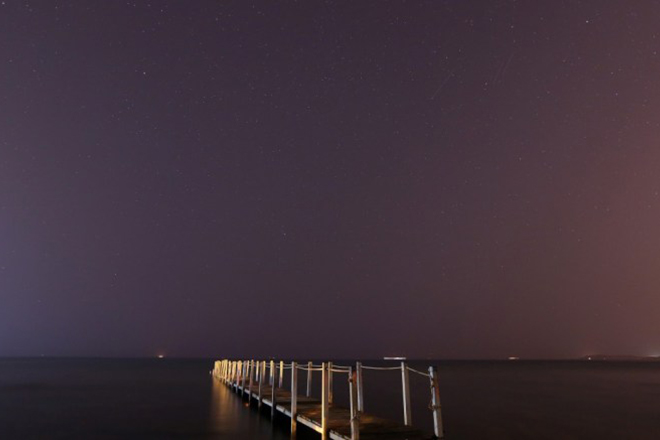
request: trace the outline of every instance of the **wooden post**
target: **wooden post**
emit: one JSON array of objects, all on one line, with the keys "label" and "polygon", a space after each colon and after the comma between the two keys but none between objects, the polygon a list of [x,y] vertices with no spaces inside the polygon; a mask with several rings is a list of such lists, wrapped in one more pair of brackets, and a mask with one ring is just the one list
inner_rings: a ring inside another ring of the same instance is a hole
[{"label": "wooden post", "polygon": [[257,395],[257,405],[261,410],[261,393],[262,383],[263,381],[261,375],[261,361],[257,361],[257,390],[258,388]]},{"label": "wooden post", "polygon": [[363,378],[362,363],[357,361],[356,366],[356,382],[357,388],[357,408],[358,412],[363,413],[364,411],[364,405],[363,382]]},{"label": "wooden post", "polygon": [[251,392],[253,383],[254,367],[254,360],[250,360],[249,363],[249,369],[248,374],[249,378],[248,391],[248,403],[251,404],[252,397],[252,393]]},{"label": "wooden post", "polygon": [[357,372],[352,371],[354,370],[350,366],[348,375],[349,377],[348,381],[349,383],[350,414],[351,440],[359,440],[359,418],[357,392]]},{"label": "wooden post", "polygon": [[245,383],[246,371],[247,363],[246,361],[242,361],[241,372],[241,381],[240,386],[241,394],[243,397],[244,393]]},{"label": "wooden post", "polygon": [[266,365],[265,361],[261,361],[260,364],[259,382],[258,385],[258,408],[261,409],[263,402],[263,381],[265,373],[265,369]]},{"label": "wooden post", "polygon": [[292,436],[296,434],[297,426],[297,404],[298,382],[298,377],[297,364],[294,360],[291,363],[291,428],[291,432]]},{"label": "wooden post", "polygon": [[241,375],[243,364],[243,362],[241,361],[237,361],[236,380],[235,387],[237,394],[238,392],[241,379]]},{"label": "wooden post", "polygon": [[270,384],[273,388],[274,387],[275,379],[275,364],[274,360],[271,360],[270,363]]},{"label": "wooden post", "polygon": [[281,388],[283,387],[283,381],[284,367],[284,363],[281,359],[279,369],[279,378],[278,387]]},{"label": "wooden post", "polygon": [[245,361],[244,364],[243,372],[242,377],[242,398],[245,398],[246,388],[247,374],[249,370],[249,361]]},{"label": "wooden post", "polygon": [[412,426],[411,415],[411,403],[410,394],[409,377],[409,373],[405,362],[401,362],[402,385],[403,397],[403,405],[404,421],[404,425],[408,426]]},{"label": "wooden post", "polygon": [[321,428],[322,440],[328,440],[328,420],[329,404],[328,400],[329,396],[328,379],[328,365],[324,362],[322,365],[322,386],[321,417],[322,415]]},{"label": "wooden post", "polygon": [[308,363],[307,376],[307,386],[306,395],[307,397],[311,397],[312,379],[312,368],[313,364],[310,360]]},{"label": "wooden post", "polygon": [[230,388],[233,386],[233,380],[235,365],[235,361],[231,361],[230,367],[229,384],[228,384]]},{"label": "wooden post", "polygon": [[437,438],[440,439],[444,437],[441,409],[438,381],[438,374],[437,367],[433,366],[429,366],[429,371],[430,383],[432,396],[431,403],[431,408],[433,413],[434,429],[434,433]]},{"label": "wooden post", "polygon": [[271,421],[274,421],[276,410],[276,389],[277,389],[274,382],[274,361],[271,361],[271,363],[273,382],[271,386]]},{"label": "wooden post", "polygon": [[333,374],[332,369],[333,363],[329,361],[327,366],[328,368],[328,404],[331,405],[333,404]]}]

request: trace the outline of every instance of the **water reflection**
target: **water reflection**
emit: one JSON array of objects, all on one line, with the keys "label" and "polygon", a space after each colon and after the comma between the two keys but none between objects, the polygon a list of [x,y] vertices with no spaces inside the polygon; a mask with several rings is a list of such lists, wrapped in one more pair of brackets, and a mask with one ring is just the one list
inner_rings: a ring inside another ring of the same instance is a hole
[{"label": "water reflection", "polygon": [[260,414],[255,407],[248,407],[247,400],[242,400],[240,395],[236,394],[216,379],[211,379],[211,399],[209,425],[209,431],[218,437],[225,439],[270,439],[275,440],[290,439],[288,431],[282,424],[272,424],[269,417],[266,413]]},{"label": "water reflection", "polygon": [[[244,400],[207,374],[211,361],[204,360],[22,359],[0,359],[0,439],[45,439],[56,438],[79,439],[111,438],[115,439],[289,439],[288,419],[272,425],[267,410],[261,416],[254,407],[246,409]],[[657,415],[660,404],[660,363],[604,362],[507,362],[440,362],[440,385],[444,419],[449,438],[467,439],[556,438],[595,438],[660,439],[660,426]],[[396,420],[402,419],[401,375],[372,371],[364,377],[365,407],[367,412]],[[430,420],[428,380],[411,376],[413,423],[425,429]],[[348,405],[346,381],[336,377],[334,388],[336,405]],[[412,365],[419,370],[424,365]]]}]

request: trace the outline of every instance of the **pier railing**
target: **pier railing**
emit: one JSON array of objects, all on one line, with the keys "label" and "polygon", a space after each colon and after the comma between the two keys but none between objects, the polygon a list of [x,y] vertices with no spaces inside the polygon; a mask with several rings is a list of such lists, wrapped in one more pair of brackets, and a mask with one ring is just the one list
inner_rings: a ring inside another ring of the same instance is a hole
[{"label": "pier railing", "polygon": [[[291,432],[295,433],[297,429],[299,392],[301,392],[298,376],[299,371],[307,371],[306,384],[304,396],[310,399],[312,392],[312,378],[315,372],[321,372],[321,425],[319,430],[323,440],[328,439],[328,417],[330,408],[333,404],[334,375],[346,375],[348,388],[350,436],[351,440],[358,440],[360,435],[360,416],[364,414],[365,398],[363,388],[365,371],[387,371],[400,374],[403,405],[403,422],[405,426],[412,426],[411,392],[409,376],[411,372],[429,379],[429,408],[433,423],[435,438],[443,438],[443,428],[438,381],[438,368],[430,365],[426,371],[416,370],[403,361],[398,366],[370,366],[357,362],[353,365],[339,365],[332,362],[322,362],[321,364],[277,361],[273,360],[235,360],[223,359],[215,362],[213,376],[235,390],[243,396],[247,393],[249,399],[256,398],[260,409],[266,397],[270,400],[271,418],[275,416],[276,409],[277,389],[283,390],[285,374],[290,374],[290,404]],[[270,396],[264,396],[266,385],[270,388]],[[256,385],[257,392],[252,392]]]}]

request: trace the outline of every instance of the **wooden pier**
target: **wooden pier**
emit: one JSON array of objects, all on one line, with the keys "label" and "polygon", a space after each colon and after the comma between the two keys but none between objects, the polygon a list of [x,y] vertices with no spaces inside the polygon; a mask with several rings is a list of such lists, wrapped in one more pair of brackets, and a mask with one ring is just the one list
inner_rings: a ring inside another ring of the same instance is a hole
[{"label": "wooden pier", "polygon": [[[212,375],[251,403],[255,402],[259,409],[269,408],[272,421],[278,413],[290,419],[292,437],[296,434],[299,422],[320,434],[322,439],[347,440],[371,439],[410,440],[443,438],[443,432],[438,382],[437,368],[432,366],[426,372],[413,369],[403,362],[399,366],[389,367],[366,366],[359,362],[352,366],[344,366],[326,362],[316,365],[311,362],[306,363],[245,360],[226,360],[215,361]],[[403,424],[364,413],[363,370],[390,370],[401,375],[403,407]],[[434,435],[427,434],[412,426],[411,416],[409,372],[428,377],[430,388],[430,415],[433,419]],[[348,384],[349,408],[343,408],[333,404],[333,375],[345,375]],[[312,380],[315,372],[320,372],[321,384],[321,399],[311,396]],[[300,394],[298,371],[307,371],[305,394]],[[290,374],[290,388],[283,388],[285,374]]]}]

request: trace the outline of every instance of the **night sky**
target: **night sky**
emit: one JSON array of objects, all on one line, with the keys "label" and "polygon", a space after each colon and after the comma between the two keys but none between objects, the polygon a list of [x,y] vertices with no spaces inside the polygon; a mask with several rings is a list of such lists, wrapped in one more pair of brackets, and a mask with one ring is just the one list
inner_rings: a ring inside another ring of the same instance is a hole
[{"label": "night sky", "polygon": [[660,355],[660,3],[651,1],[262,1],[3,1],[0,11],[0,356],[178,356],[377,357],[385,355],[444,358],[567,357],[592,353]]}]

